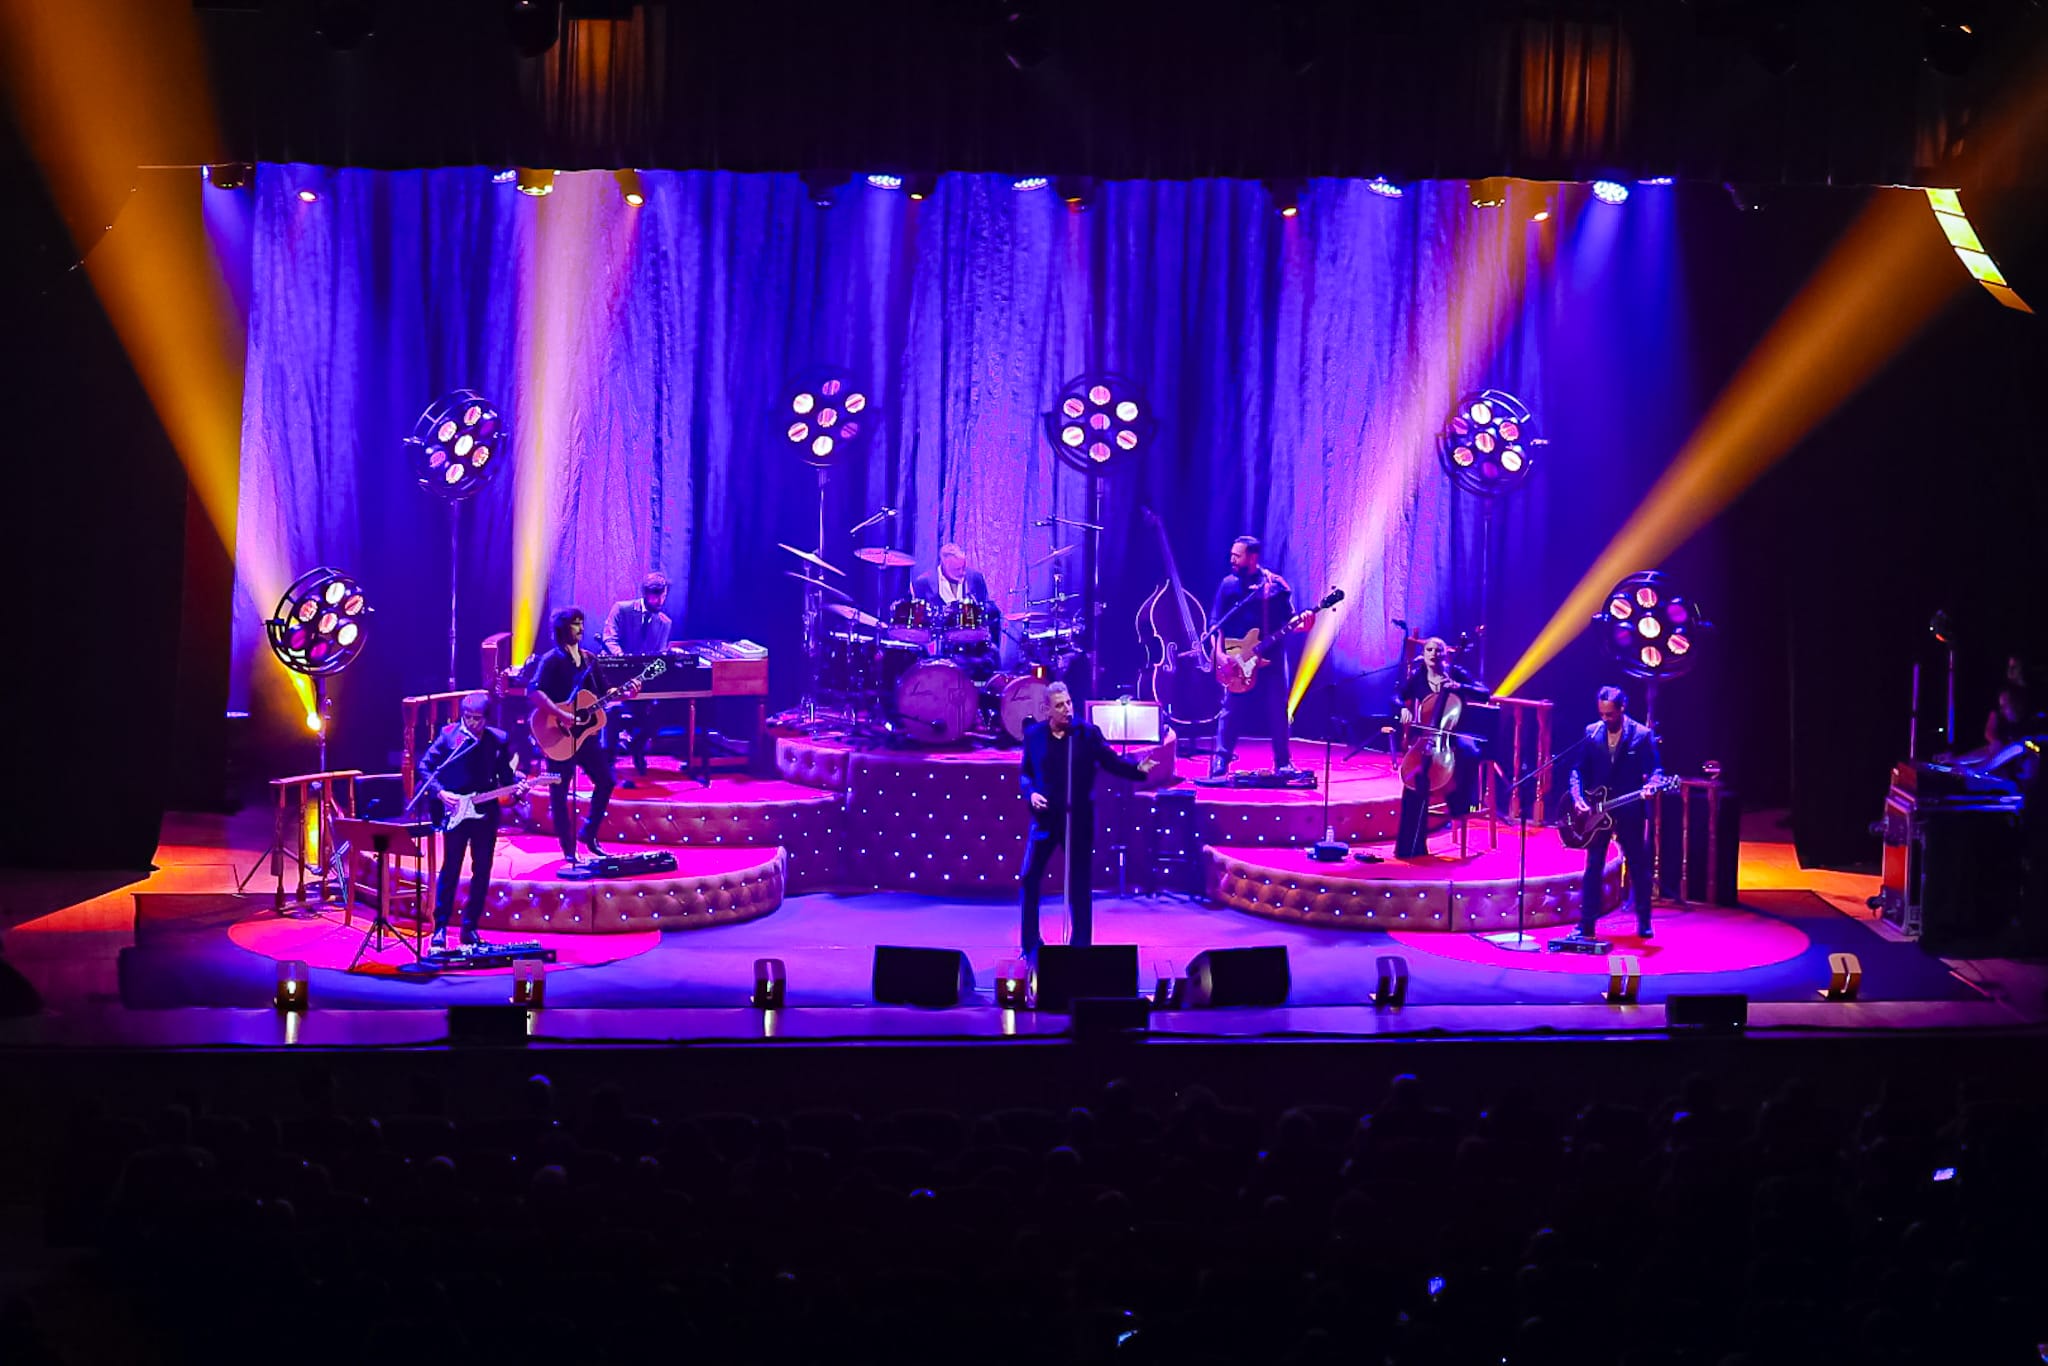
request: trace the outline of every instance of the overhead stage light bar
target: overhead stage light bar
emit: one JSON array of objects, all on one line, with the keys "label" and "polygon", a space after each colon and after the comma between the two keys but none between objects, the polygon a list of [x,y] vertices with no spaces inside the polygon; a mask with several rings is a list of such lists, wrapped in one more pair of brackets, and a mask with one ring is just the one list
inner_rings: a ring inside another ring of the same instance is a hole
[{"label": "overhead stage light bar", "polygon": [[1996,262],[1987,250],[1961,204],[1959,190],[1927,188],[1924,192],[1934,213],[1938,225],[1967,271],[2004,306],[2030,315],[2034,310],[2013,288]]}]

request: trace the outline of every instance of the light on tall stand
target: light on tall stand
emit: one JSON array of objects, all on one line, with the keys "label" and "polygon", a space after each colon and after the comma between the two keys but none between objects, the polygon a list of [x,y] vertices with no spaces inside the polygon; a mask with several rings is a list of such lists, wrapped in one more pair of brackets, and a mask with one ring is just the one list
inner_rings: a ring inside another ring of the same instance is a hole
[{"label": "light on tall stand", "polygon": [[1069,380],[1062,387],[1053,409],[1045,415],[1045,433],[1058,457],[1088,477],[1090,530],[1084,543],[1083,580],[1086,586],[1087,648],[1090,696],[1099,695],[1100,539],[1104,518],[1104,478],[1150,442],[1153,426],[1151,411],[1132,381],[1111,372],[1089,372]]},{"label": "light on tall stand", "polygon": [[1480,549],[1478,655],[1473,668],[1478,677],[1486,678],[1486,621],[1490,613],[1490,566],[1495,500],[1512,492],[1532,474],[1535,462],[1534,448],[1547,443],[1535,434],[1531,410],[1512,394],[1494,388],[1461,399],[1439,435],[1439,456],[1444,469],[1458,487],[1479,500],[1482,521]]},{"label": "light on tall stand", "polygon": [[482,491],[508,461],[511,433],[497,407],[470,389],[456,389],[428,406],[404,444],[411,467],[420,487],[449,505],[450,551],[450,605],[448,690],[456,691],[459,638],[457,610],[459,575],[459,505]]},{"label": "light on tall stand", "polygon": [[[878,416],[864,387],[856,382],[842,365],[825,365],[813,367],[789,382],[776,419],[789,449],[817,472],[817,494],[814,547],[808,555],[798,554],[810,564],[831,568],[824,559],[825,543],[826,489],[831,468],[849,459],[864,443]],[[806,582],[803,616],[804,648],[810,672],[805,695],[806,720],[813,714],[818,686],[817,670],[822,651],[823,592],[806,569],[802,574]]]},{"label": "light on tall stand", "polygon": [[[1639,571],[1620,580],[1609,594],[1602,612],[1591,618],[1611,656],[1624,675],[1644,681],[1643,722],[1655,733],[1655,708],[1659,683],[1688,673],[1697,660],[1697,646],[1712,626],[1697,602],[1681,594],[1660,571]],[[1661,803],[1651,802],[1649,810],[1653,872],[1652,896],[1661,876]]]},{"label": "light on tall stand", "polygon": [[[318,742],[318,774],[327,774],[328,706],[325,679],[350,665],[365,646],[371,609],[366,595],[353,576],[334,567],[320,567],[304,573],[284,591],[266,625],[266,637],[275,656],[289,671],[312,679],[315,705],[304,721]],[[304,785],[308,796],[317,791],[318,801],[309,819],[302,805],[296,860],[302,875],[309,867],[317,868],[320,885],[341,878],[348,850],[337,847],[329,824],[335,809],[328,777]],[[283,902],[282,860],[287,852],[281,820],[275,843],[264,859],[252,865],[243,887],[267,861],[278,874],[279,903]]]}]

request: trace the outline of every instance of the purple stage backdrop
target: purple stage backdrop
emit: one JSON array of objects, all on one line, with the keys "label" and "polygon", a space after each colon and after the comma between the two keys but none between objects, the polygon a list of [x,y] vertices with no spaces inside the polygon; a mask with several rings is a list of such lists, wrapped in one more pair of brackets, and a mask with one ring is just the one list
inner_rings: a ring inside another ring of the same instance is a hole
[{"label": "purple stage backdrop", "polygon": [[[509,469],[461,513],[462,683],[476,683],[475,640],[513,624],[524,583],[528,616],[574,601],[598,616],[652,567],[669,573],[681,633],[754,637],[775,651],[778,701],[797,687],[797,589],[774,542],[812,543],[819,484],[782,435],[787,381],[814,363],[843,363],[876,399],[872,440],[826,486],[827,551],[863,595],[883,590],[849,555],[846,528],[882,504],[902,508],[897,539],[928,565],[942,539],[962,541],[1000,595],[1042,595],[1048,572],[1023,566],[1073,538],[1032,525],[1045,515],[1087,516],[1086,481],[1053,458],[1040,419],[1067,377],[1105,369],[1131,377],[1158,420],[1151,441],[1108,480],[1103,563],[1108,684],[1127,687],[1137,658],[1128,615],[1165,570],[1139,505],[1163,512],[1189,586],[1207,603],[1234,534],[1255,532],[1303,597],[1336,583],[1349,593],[1331,659],[1347,675],[1387,664],[1397,647],[1391,617],[1446,631],[1479,622],[1476,503],[1453,492],[1436,464],[1435,433],[1459,394],[1491,385],[1521,394],[1554,442],[1536,479],[1502,509],[1493,595],[1539,598],[1510,614],[1540,621],[1672,448],[1685,414],[1624,385],[1620,366],[1670,376],[1671,210],[1638,203],[1623,214],[1571,198],[1542,226],[1521,205],[1475,210],[1463,182],[1412,186],[1404,199],[1381,198],[1360,182],[1313,182],[1288,220],[1254,182],[1102,184],[1084,212],[995,176],[946,175],[924,203],[853,180],[820,210],[797,176],[643,172],[645,207],[628,208],[609,173],[564,174],[537,200],[475,168],[393,173],[265,165],[247,207],[249,341],[238,544],[237,697],[265,670],[260,623],[284,579],[319,562],[358,572],[380,607],[371,644],[346,681],[343,711],[383,728],[394,692],[438,687],[446,672],[450,514],[414,484],[399,444],[426,403],[449,388],[473,387],[501,403],[518,434]],[[1634,466],[1602,487],[1564,482],[1619,454]],[[1502,673],[1527,635],[1504,639],[1497,617],[1491,671]],[[1637,287],[1604,286],[1622,256]],[[1574,401],[1554,408],[1549,371]]]}]

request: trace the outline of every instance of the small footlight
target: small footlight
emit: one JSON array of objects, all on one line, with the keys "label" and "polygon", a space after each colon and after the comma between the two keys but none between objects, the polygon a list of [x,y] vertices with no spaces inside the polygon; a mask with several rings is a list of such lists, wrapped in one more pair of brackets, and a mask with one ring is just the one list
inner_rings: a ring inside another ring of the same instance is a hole
[{"label": "small footlight", "polygon": [[544,962],[528,959],[516,961],[513,966],[511,1004],[538,1009],[544,1005],[546,976]]},{"label": "small footlight", "polygon": [[282,1011],[304,1011],[308,1009],[309,993],[309,968],[306,962],[299,960],[280,960],[278,964],[274,1000],[275,1008]]},{"label": "small footlight", "polygon": [[1608,958],[1608,983],[1602,997],[1611,1004],[1632,1004],[1637,1001],[1641,982],[1640,960],[1636,955],[1612,954]]},{"label": "small footlight", "polygon": [[784,1008],[786,1001],[786,971],[784,962],[777,958],[755,959],[753,987],[750,1003],[755,1009],[774,1010]]},{"label": "small footlight", "polygon": [[1027,1008],[1029,1000],[1030,974],[1028,965],[1023,959],[1009,959],[999,965],[995,988],[996,1004],[1001,1008],[1014,1010]]}]

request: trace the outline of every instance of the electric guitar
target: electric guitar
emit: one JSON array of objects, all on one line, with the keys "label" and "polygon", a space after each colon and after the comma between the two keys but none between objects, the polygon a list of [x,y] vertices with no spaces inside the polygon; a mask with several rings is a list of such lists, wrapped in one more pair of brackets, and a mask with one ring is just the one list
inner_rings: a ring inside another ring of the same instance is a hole
[{"label": "electric guitar", "polygon": [[638,691],[639,686],[666,671],[665,660],[655,659],[633,679],[600,695],[587,689],[579,690],[567,704],[574,711],[574,721],[564,722],[538,700],[528,723],[536,748],[550,761],[570,760],[590,737],[602,733],[606,720],[607,704]]},{"label": "electric guitar", "polygon": [[1559,830],[1561,840],[1568,848],[1585,849],[1600,835],[1612,829],[1614,822],[1611,812],[1617,808],[1678,787],[1680,780],[1675,776],[1667,776],[1653,780],[1640,789],[1609,798],[1606,788],[1594,788],[1584,794],[1588,808],[1583,814],[1573,805],[1567,805]]},{"label": "electric guitar", "polygon": [[1213,662],[1217,678],[1229,693],[1241,693],[1249,690],[1255,683],[1258,670],[1271,662],[1271,653],[1286,635],[1304,628],[1311,623],[1315,613],[1335,606],[1345,598],[1344,590],[1334,588],[1316,607],[1298,614],[1277,632],[1261,641],[1261,631],[1253,628],[1240,638],[1223,638],[1216,644]]},{"label": "electric guitar", "polygon": [[522,779],[512,784],[480,792],[467,794],[447,793],[457,799],[452,807],[445,802],[441,804],[443,814],[439,827],[445,831],[485,815],[479,808],[490,801],[514,795],[524,788],[546,788],[558,781],[555,775],[550,774]]}]

